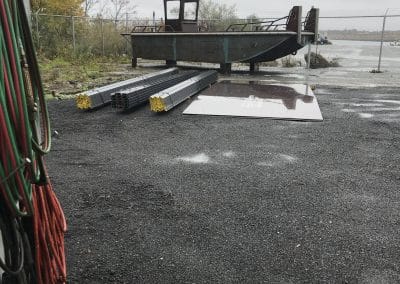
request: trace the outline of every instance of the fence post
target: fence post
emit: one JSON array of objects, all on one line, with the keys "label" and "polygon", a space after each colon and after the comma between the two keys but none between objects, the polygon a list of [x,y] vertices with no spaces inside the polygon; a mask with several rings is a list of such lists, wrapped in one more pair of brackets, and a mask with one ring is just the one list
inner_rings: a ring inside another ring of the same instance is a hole
[{"label": "fence post", "polygon": [[[129,32],[128,23],[128,13],[126,13],[126,19],[125,19],[126,21],[125,28],[127,34]],[[126,41],[126,54],[128,54],[129,50],[129,43],[130,42]]]},{"label": "fence post", "polygon": [[76,42],[75,27],[75,23],[74,16],[71,16],[72,25],[72,29],[73,45],[73,50],[75,54],[76,51]]},{"label": "fence post", "polygon": [[37,44],[37,49],[40,49],[40,45],[39,30],[39,24],[38,17],[38,13],[35,13],[36,28]]},{"label": "fence post", "polygon": [[101,29],[102,45],[102,55],[105,56],[105,45],[104,30],[104,25],[103,18],[101,18]]},{"label": "fence post", "polygon": [[155,15],[155,11],[153,11],[153,26],[152,30],[151,28],[152,32],[156,32],[156,24]]},{"label": "fence post", "polygon": [[379,57],[378,68],[377,72],[380,73],[381,73],[381,60],[382,56],[383,44],[385,30],[386,20],[389,9],[386,9],[386,11],[383,20],[383,24],[381,37],[380,50]]},{"label": "fence post", "polygon": [[[308,51],[307,55],[308,53],[307,60],[307,68],[305,68],[309,70],[310,69],[311,61],[311,43],[308,43]],[[308,72],[307,75],[308,77]]]}]

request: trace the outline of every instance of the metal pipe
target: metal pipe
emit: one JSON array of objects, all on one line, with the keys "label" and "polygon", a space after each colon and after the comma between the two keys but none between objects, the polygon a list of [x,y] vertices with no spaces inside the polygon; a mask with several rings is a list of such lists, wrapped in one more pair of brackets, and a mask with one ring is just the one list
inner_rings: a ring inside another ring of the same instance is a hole
[{"label": "metal pipe", "polygon": [[[363,15],[359,16],[353,15],[349,15],[351,16],[322,16],[319,18],[324,19],[342,19],[361,18],[382,18],[386,16],[384,15]],[[39,16],[63,17],[70,17],[70,15],[49,14],[42,13],[38,13]],[[97,19],[96,17],[92,17],[78,16],[75,15],[76,18],[85,19],[93,19],[91,20]],[[201,21],[213,21],[217,22],[222,20],[219,19],[198,19]],[[263,18],[258,19],[260,20],[274,20],[277,18],[275,17],[267,17]],[[387,15],[387,18],[396,17],[400,17],[400,14],[395,14],[391,15]],[[115,19],[108,18],[104,18],[104,20],[113,20]],[[144,19],[142,20],[138,20],[141,21],[146,22],[148,21]],[[248,19],[237,19],[239,20],[243,20],[244,21]],[[132,22],[136,20],[130,20]]]},{"label": "metal pipe", "polygon": [[377,72],[380,73],[381,73],[381,63],[383,47],[383,43],[385,30],[386,20],[389,9],[387,9],[383,20],[383,23],[381,37],[380,50],[379,57],[378,68]]},{"label": "metal pipe", "polygon": [[311,43],[309,43],[308,46],[308,54],[307,63],[306,80],[306,90],[305,95],[308,96],[309,94],[309,87],[310,89],[309,82],[310,72],[311,56]]},{"label": "metal pipe", "polygon": [[39,26],[38,13],[35,13],[36,28],[37,42],[37,49],[40,49],[40,45],[39,30]]},{"label": "metal pipe", "polygon": [[74,16],[71,16],[72,25],[72,29],[73,45],[73,51],[76,52],[76,42],[75,27],[75,23]]},{"label": "metal pipe", "polygon": [[[125,31],[127,32],[129,31],[128,26],[128,13],[126,13],[125,24]],[[129,50],[129,42],[127,39],[126,44],[126,54],[128,54]]]},{"label": "metal pipe", "polygon": [[302,6],[299,6],[298,9],[298,17],[297,21],[298,19],[297,26],[297,42],[298,44],[302,44]]},{"label": "metal pipe", "polygon": [[101,29],[102,45],[102,55],[105,56],[105,44],[104,29],[104,23],[103,19],[99,20],[101,21]]},{"label": "metal pipe", "polygon": [[[308,71],[310,69],[311,57],[311,45],[309,42],[308,46],[308,50],[307,63],[307,67]],[[308,76],[308,73],[307,74]]]}]

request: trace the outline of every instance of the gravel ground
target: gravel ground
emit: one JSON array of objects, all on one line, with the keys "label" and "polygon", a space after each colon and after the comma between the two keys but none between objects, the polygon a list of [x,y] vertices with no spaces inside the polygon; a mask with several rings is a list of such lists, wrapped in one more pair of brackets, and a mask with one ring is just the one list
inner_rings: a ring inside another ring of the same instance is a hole
[{"label": "gravel ground", "polygon": [[280,121],[276,120],[182,115],[188,101],[165,115],[152,114],[146,105],[128,114],[117,114],[109,107],[93,112],[78,112],[72,100],[49,102],[53,129],[60,134],[54,138],[52,151],[46,158],[55,188],[64,208],[70,226],[66,237],[69,283],[321,283],[400,283],[400,163],[400,108],[399,87],[357,89],[319,85],[316,92],[325,121],[320,123]]}]

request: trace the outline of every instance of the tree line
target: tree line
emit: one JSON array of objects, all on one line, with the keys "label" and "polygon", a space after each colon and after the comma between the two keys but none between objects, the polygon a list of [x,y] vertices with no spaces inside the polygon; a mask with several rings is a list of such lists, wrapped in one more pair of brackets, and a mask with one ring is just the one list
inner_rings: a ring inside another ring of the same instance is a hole
[{"label": "tree line", "polygon": [[[97,56],[104,55],[120,55],[129,52],[126,41],[120,34],[129,31],[137,24],[141,25],[152,24],[152,19],[140,19],[140,15],[134,14],[135,8],[134,1],[124,0],[31,0],[33,34],[37,48],[44,56],[51,58],[56,56],[69,55],[73,52],[80,54]],[[225,30],[230,24],[239,22],[235,5],[228,5],[219,3],[212,0],[200,1],[199,13],[200,25],[205,27],[210,31],[218,31]],[[245,21],[251,22],[259,20],[256,15],[250,15]],[[158,24],[162,24],[161,19],[157,19]],[[111,20],[103,20],[105,18]]]}]

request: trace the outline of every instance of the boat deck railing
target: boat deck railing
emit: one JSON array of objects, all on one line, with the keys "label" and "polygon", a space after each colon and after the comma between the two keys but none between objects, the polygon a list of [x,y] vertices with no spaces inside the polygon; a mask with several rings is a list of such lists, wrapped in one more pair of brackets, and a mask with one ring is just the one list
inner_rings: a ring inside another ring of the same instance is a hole
[{"label": "boat deck railing", "polygon": [[[285,23],[281,23],[281,21],[285,20],[289,17],[285,17],[270,21],[264,21],[241,23],[235,23],[228,26],[223,32],[240,32],[249,31],[257,32],[280,31],[285,31],[287,24]],[[168,29],[171,32],[176,32],[171,25],[139,25],[132,28],[131,33],[154,33],[163,32]],[[207,28],[200,26],[198,32],[208,32]]]},{"label": "boat deck railing", "polygon": [[[300,42],[302,32],[310,32],[317,35],[318,27],[319,10],[315,8],[311,9],[305,18],[301,17],[301,6],[295,6],[290,12],[288,16],[283,17],[266,21],[247,22],[235,23],[231,24],[225,29],[220,32],[281,32],[290,31],[298,33]],[[163,24],[159,25],[153,25],[143,25],[135,26],[130,33],[159,33],[167,31],[172,33],[178,32],[170,25]],[[199,23],[197,32],[209,32],[209,28]]]},{"label": "boat deck railing", "polygon": [[137,25],[139,26],[134,26],[131,32],[133,33],[142,32],[158,32],[165,31],[163,30],[167,27],[170,28],[172,32],[175,32],[172,26],[168,25]]},{"label": "boat deck railing", "polygon": [[[286,28],[288,16],[286,16],[281,18],[273,20],[267,21],[249,22],[243,23],[239,23],[231,24],[225,31],[230,32],[228,31],[236,32],[234,31],[239,31],[241,32],[246,31],[249,26],[252,31],[274,31],[278,30],[282,27]],[[282,21],[286,21],[283,24]]]}]

